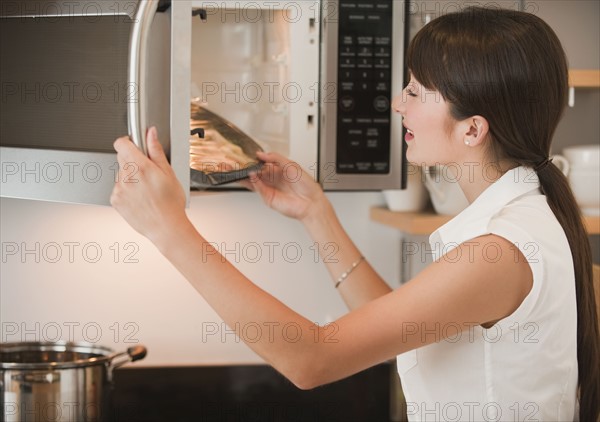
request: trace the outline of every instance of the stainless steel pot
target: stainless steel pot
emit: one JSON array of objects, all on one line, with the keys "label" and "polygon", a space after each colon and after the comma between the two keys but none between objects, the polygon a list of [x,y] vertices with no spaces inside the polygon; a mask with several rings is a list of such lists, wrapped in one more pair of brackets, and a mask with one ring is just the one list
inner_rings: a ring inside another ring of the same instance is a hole
[{"label": "stainless steel pot", "polygon": [[27,421],[98,422],[111,420],[110,413],[112,382],[112,370],[126,363],[142,359],[146,356],[146,348],[140,345],[129,348],[126,352],[114,353],[111,349],[86,343],[47,342],[0,343],[0,406],[4,421]]}]

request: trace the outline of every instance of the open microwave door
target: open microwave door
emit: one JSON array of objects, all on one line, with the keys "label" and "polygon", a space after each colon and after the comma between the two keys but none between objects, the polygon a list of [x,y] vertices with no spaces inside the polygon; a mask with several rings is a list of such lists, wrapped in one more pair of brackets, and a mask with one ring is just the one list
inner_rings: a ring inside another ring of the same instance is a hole
[{"label": "open microwave door", "polygon": [[191,2],[183,0],[168,2],[153,0],[99,2],[95,1],[55,2],[22,0],[3,4],[0,16],[0,82],[1,91],[0,123],[1,197],[8,197],[74,203],[108,205],[115,180],[119,177],[135,180],[135,164],[119,172],[113,145],[115,138],[129,134],[136,144],[145,152],[145,133],[147,128],[155,126],[177,176],[185,191],[189,193],[189,113],[191,30]]}]

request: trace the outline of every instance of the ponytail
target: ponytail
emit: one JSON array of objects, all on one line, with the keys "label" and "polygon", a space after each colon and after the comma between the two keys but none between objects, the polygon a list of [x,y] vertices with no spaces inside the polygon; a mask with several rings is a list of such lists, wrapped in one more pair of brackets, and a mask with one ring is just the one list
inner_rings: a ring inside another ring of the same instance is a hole
[{"label": "ponytail", "polygon": [[594,292],[592,262],[590,245],[587,233],[583,223],[581,212],[577,204],[566,178],[560,170],[554,165],[545,165],[538,170],[538,175],[542,191],[546,196],[550,208],[563,228],[569,243],[573,259],[576,287],[577,313],[577,348],[579,387],[580,421],[597,421],[600,413],[600,337]]}]

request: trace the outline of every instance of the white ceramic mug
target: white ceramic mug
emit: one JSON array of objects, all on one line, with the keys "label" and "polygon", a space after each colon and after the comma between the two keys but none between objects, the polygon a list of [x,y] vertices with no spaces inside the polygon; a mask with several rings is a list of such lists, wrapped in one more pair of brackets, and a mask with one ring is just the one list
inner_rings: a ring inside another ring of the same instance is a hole
[{"label": "white ceramic mug", "polygon": [[556,154],[551,156],[552,162],[565,176],[568,176],[571,167],[569,162],[568,159],[561,155]]},{"label": "white ceramic mug", "polygon": [[466,208],[469,204],[458,182],[458,177],[454,175],[450,168],[446,166],[433,166],[424,168],[425,181],[425,185],[430,194],[433,206],[436,212],[443,215],[456,215]]},{"label": "white ceramic mug", "polygon": [[579,206],[584,214],[596,216],[600,215],[600,145],[580,145],[563,149],[563,154],[569,164],[570,168],[567,174],[568,180],[576,200]]},{"label": "white ceramic mug", "polygon": [[421,211],[426,207],[428,198],[426,190],[422,180],[422,172],[420,167],[409,164],[407,170],[407,184],[406,189],[400,190],[384,190],[383,194],[389,209],[393,211],[402,211],[406,212],[413,211]]}]

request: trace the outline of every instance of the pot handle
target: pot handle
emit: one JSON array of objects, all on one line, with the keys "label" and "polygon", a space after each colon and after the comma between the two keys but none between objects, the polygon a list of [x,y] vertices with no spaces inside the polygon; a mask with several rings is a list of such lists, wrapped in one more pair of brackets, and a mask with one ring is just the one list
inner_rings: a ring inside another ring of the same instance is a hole
[{"label": "pot handle", "polygon": [[133,346],[127,349],[127,351],[115,354],[111,357],[109,363],[109,367],[111,371],[125,364],[125,363],[132,362],[143,359],[147,354],[147,350],[145,346],[141,345]]}]

